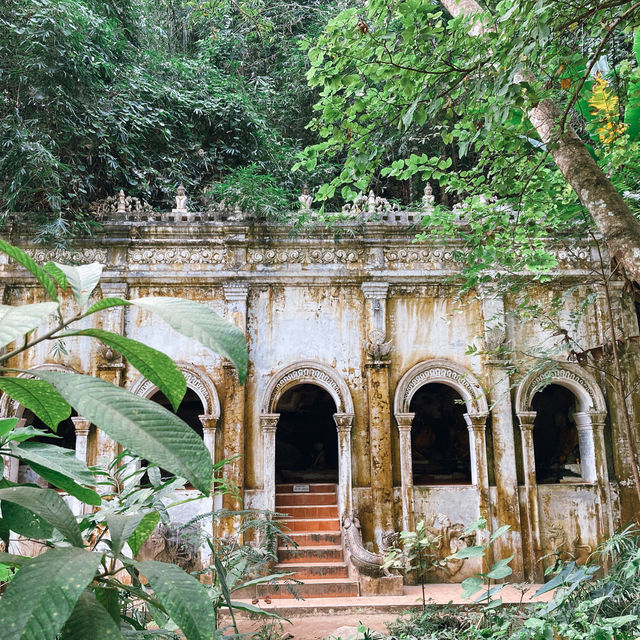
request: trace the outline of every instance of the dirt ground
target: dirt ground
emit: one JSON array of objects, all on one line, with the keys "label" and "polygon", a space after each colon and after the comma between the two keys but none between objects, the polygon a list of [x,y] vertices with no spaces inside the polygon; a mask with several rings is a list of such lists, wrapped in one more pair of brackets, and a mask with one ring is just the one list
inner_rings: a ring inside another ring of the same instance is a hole
[{"label": "dirt ground", "polygon": [[[343,626],[357,627],[360,622],[373,631],[387,632],[385,623],[393,621],[398,617],[398,613],[378,614],[337,614],[331,615],[290,618],[291,624],[282,621],[282,633],[278,636],[279,627],[275,624],[273,636],[264,636],[270,640],[280,640],[283,634],[288,632],[297,640],[324,640],[336,630]],[[244,633],[258,630],[264,621],[243,619],[238,621],[239,630]]]}]

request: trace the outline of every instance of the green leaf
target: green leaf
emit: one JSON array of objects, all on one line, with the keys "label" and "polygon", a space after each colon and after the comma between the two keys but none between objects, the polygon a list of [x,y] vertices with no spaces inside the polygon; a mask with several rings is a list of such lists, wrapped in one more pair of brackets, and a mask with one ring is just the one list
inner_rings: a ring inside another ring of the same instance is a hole
[{"label": "green leaf", "polygon": [[95,262],[87,265],[73,266],[56,263],[55,264],[65,275],[76,300],[81,307],[85,305],[99,281],[102,274],[103,266],[101,263]]},{"label": "green leaf", "polygon": [[172,619],[179,627],[187,640],[213,640],[215,636],[216,619],[211,601],[204,586],[193,577],[175,565],[154,561],[147,561],[134,564],[147,579],[154,592],[155,597],[163,606]]},{"label": "green leaf", "polygon": [[59,640],[115,640],[123,638],[119,627],[106,609],[100,604],[91,590],[84,590],[80,596],[70,616],[62,629]]},{"label": "green leaf", "polygon": [[0,377],[0,389],[22,406],[30,410],[55,432],[60,422],[70,417],[72,409],[69,405],[51,385],[42,380],[19,377]]},{"label": "green leaf", "polygon": [[67,278],[64,272],[54,263],[54,262],[50,261],[45,264],[43,268],[47,273],[53,277],[60,287],[64,290],[67,288]]},{"label": "green leaf", "polygon": [[56,287],[50,276],[38,265],[35,262],[30,256],[20,249],[0,239],[0,250],[20,264],[33,274],[46,290],[52,300],[58,302]]},{"label": "green leaf", "polygon": [[257,615],[262,618],[266,617],[275,619],[282,620],[289,622],[289,620],[279,615],[273,611],[263,609],[257,606],[247,603],[236,601],[231,600],[230,603],[233,609]]},{"label": "green leaf", "polygon": [[116,623],[120,624],[120,613],[119,590],[115,587],[108,587],[104,588],[100,587],[96,587],[94,590],[94,594],[99,603],[107,610]]},{"label": "green leaf", "polygon": [[144,543],[151,533],[155,528],[160,520],[160,514],[156,511],[152,511],[144,516],[135,530],[126,540],[130,547],[133,555],[136,556]]},{"label": "green leaf", "polygon": [[55,439],[59,439],[60,437],[50,431],[35,428],[30,425],[28,426],[15,429],[8,435],[7,440],[13,442],[23,442],[35,437],[39,437]]},{"label": "green leaf", "polygon": [[3,622],[2,629],[2,640],[54,640],[72,612],[77,601],[87,586],[93,579],[101,563],[102,554],[94,553],[75,548],[60,548],[51,550],[34,558],[20,569],[9,584],[0,602],[0,618]]},{"label": "green leaf", "polygon": [[177,475],[185,478],[203,493],[209,493],[212,480],[212,464],[210,454],[199,435],[177,416],[158,404],[140,397],[127,390],[91,376],[70,373],[38,370],[34,374],[52,384],[63,397],[83,416],[115,440],[138,455]]},{"label": "green leaf", "polygon": [[31,558],[27,556],[18,555],[2,552],[0,552],[0,563],[10,566],[15,566],[19,567],[25,564],[31,560]]},{"label": "green leaf", "polygon": [[55,302],[46,302],[16,306],[0,305],[0,348],[5,346],[41,325],[48,316],[55,312],[59,305]]},{"label": "green leaf", "polygon": [[98,339],[120,353],[145,377],[161,390],[169,400],[176,412],[186,392],[186,382],[182,373],[170,357],[159,351],[137,341],[117,334],[99,329],[87,329],[85,330],[65,333],[64,336],[75,336],[82,335],[94,337]]},{"label": "green leaf", "polygon": [[148,297],[129,301],[134,305],[158,315],[177,331],[188,337],[194,338],[213,351],[222,355],[230,360],[236,368],[240,383],[245,382],[248,366],[248,352],[246,342],[242,331],[235,325],[225,320],[207,306],[193,301],[178,298],[164,297]]},{"label": "green leaf", "polygon": [[53,444],[38,442],[25,442],[18,446],[13,445],[12,450],[14,454],[29,462],[34,462],[39,465],[44,466],[67,476],[78,483],[92,485],[96,482],[94,475],[84,463],[77,458],[73,450],[57,446]]},{"label": "green leaf", "polygon": [[83,543],[81,532],[74,516],[67,504],[54,490],[23,486],[18,486],[0,489],[0,500],[16,504],[36,514],[59,531],[75,546],[82,547]]},{"label": "green leaf", "polygon": [[87,310],[86,315],[88,315],[105,309],[112,308],[118,306],[130,306],[131,304],[129,301],[118,298],[112,297],[114,298],[105,298],[95,303]]},{"label": "green leaf", "polygon": [[34,471],[49,483],[64,491],[84,503],[94,506],[100,506],[102,502],[100,495],[91,489],[84,487],[77,483],[69,477],[48,467],[42,466],[33,462],[28,463]]},{"label": "green leaf", "polygon": [[[122,549],[129,538],[139,526],[145,515],[142,513],[136,513],[134,514],[111,514],[106,517],[106,521],[110,534],[112,551],[115,556],[119,555]],[[152,526],[156,527],[157,522]]]},{"label": "green leaf", "polygon": [[462,559],[467,559],[480,557],[484,555],[485,550],[483,546],[470,546],[460,549],[454,556],[455,558]]},{"label": "green leaf", "polygon": [[18,418],[5,418],[0,420],[0,437],[4,437],[8,433],[16,426],[18,422]]},{"label": "green leaf", "polygon": [[9,530],[29,538],[40,539],[48,539],[52,537],[53,533],[53,527],[42,518],[31,511],[11,502],[6,502],[2,504],[2,526],[3,532],[8,526]]},{"label": "green leaf", "polygon": [[484,586],[482,578],[474,576],[464,580],[461,584],[463,591],[463,597],[469,598],[473,595],[480,589]]},{"label": "green leaf", "polygon": [[493,542],[500,537],[510,530],[511,526],[509,525],[504,525],[500,527],[497,530],[491,534],[489,541],[491,543]]},{"label": "green leaf", "polygon": [[[487,577],[495,580],[505,578],[513,573],[512,568],[505,564],[500,564],[504,562],[501,560],[493,566],[489,572],[487,573]],[[513,558],[511,557],[509,560]]]}]

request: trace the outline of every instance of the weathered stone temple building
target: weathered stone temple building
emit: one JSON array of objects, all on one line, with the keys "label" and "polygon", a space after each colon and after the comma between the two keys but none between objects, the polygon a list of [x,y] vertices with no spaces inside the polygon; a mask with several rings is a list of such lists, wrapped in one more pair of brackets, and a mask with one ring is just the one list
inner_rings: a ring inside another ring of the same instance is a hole
[{"label": "weathered stone temple building", "polygon": [[[483,515],[494,526],[511,525],[498,553],[512,553],[515,578],[540,577],[539,557],[558,549],[583,557],[603,538],[637,513],[619,403],[598,362],[590,358],[583,366],[555,353],[553,364],[535,356],[559,341],[546,319],[530,319],[516,314],[517,295],[499,295],[489,287],[459,298],[458,266],[450,247],[414,243],[413,216],[372,199],[340,238],[320,227],[293,237],[288,226],[250,221],[237,212],[192,213],[180,202],[171,214],[137,208],[134,200],[120,198],[95,238],[77,239],[67,252],[34,246],[17,226],[6,238],[23,247],[36,259],[105,264],[104,276],[94,297],[180,296],[205,303],[246,330],[250,357],[249,376],[241,387],[230,364],[137,309],[116,307],[103,314],[102,327],[141,340],[169,354],[182,366],[189,389],[179,412],[203,437],[215,461],[233,457],[224,473],[240,487],[243,506],[291,512],[293,533],[323,532],[343,526],[324,546],[347,545],[345,560],[350,578],[368,571],[388,532],[412,528],[421,519],[440,534],[443,557],[468,542],[462,528]],[[607,343],[609,333],[602,290],[592,283],[592,248],[586,245],[574,251],[557,251],[559,264],[550,282],[528,287],[532,301],[548,309],[553,294],[564,294],[559,322],[584,351]],[[50,367],[92,374],[164,403],[156,388],[116,354],[85,338],[67,339],[68,355],[54,356],[44,342],[12,363],[18,368]],[[79,415],[61,426],[64,442],[91,464],[115,455],[118,447]],[[0,256],[0,289],[4,305],[37,301],[38,288],[17,265]],[[611,291],[620,336],[639,335],[633,300],[613,281]],[[238,505],[226,495],[215,504],[206,499],[180,507],[174,516],[183,522],[195,513]],[[459,581],[478,569],[474,561],[452,562],[432,577],[437,581]],[[634,384],[638,359],[629,346],[624,355],[625,371]],[[0,401],[0,415],[30,418],[6,397]],[[640,418],[638,393],[628,399],[634,426]],[[294,500],[292,489],[324,497]],[[572,325],[585,299],[593,293],[593,301]],[[484,353],[503,344],[506,356]],[[359,538],[352,515],[359,517],[363,544]],[[6,471],[16,478],[24,471],[13,466]]]}]

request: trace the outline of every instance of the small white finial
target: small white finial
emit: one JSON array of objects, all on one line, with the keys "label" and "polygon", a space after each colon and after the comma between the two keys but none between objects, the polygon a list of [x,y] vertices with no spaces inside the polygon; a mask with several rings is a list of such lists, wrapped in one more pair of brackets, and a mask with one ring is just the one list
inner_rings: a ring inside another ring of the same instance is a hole
[{"label": "small white finial", "polygon": [[182,213],[187,212],[187,198],[185,188],[182,184],[180,184],[177,191],[177,196],[175,197],[176,205],[175,209],[172,210],[172,213]]},{"label": "small white finial", "polygon": [[124,191],[121,189],[119,192],[118,196],[117,205],[117,213],[126,213],[126,200]]}]

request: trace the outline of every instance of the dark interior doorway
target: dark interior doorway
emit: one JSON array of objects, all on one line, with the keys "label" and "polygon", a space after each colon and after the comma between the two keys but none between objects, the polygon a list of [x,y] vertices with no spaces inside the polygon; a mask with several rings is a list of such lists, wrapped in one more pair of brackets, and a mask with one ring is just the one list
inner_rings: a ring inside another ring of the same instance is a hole
[{"label": "dark interior doorway", "polygon": [[[174,412],[171,403],[162,392],[157,391],[150,399],[175,414],[185,422],[203,439],[203,428],[199,416],[204,414],[205,412],[202,402],[197,394],[192,389],[188,388],[185,395],[176,412]],[[162,479],[165,480],[175,476],[171,473],[163,469],[160,469]],[[149,484],[148,474],[146,472],[141,478],[140,484],[144,486]],[[148,465],[148,461],[144,458],[141,463],[144,467]]]},{"label": "dark interior doorway", "polygon": [[571,391],[557,384],[551,384],[535,395],[532,401],[532,410],[536,412],[533,435],[536,472],[536,480],[538,484],[553,484],[563,482],[578,481],[582,478],[578,434],[573,415],[577,410],[575,396]]},{"label": "dark interior doorway", "polygon": [[464,415],[466,408],[459,393],[447,385],[439,383],[432,383],[422,386],[414,395],[410,404],[410,411],[415,413],[411,431],[413,482],[418,485],[471,484],[471,472],[469,437]]},{"label": "dark interior doorway", "polygon": [[275,410],[280,416],[276,432],[276,482],[338,482],[338,445],[336,425],[333,416],[336,412],[336,405],[330,394],[319,386],[312,384],[301,384],[288,389],[281,397]]}]

